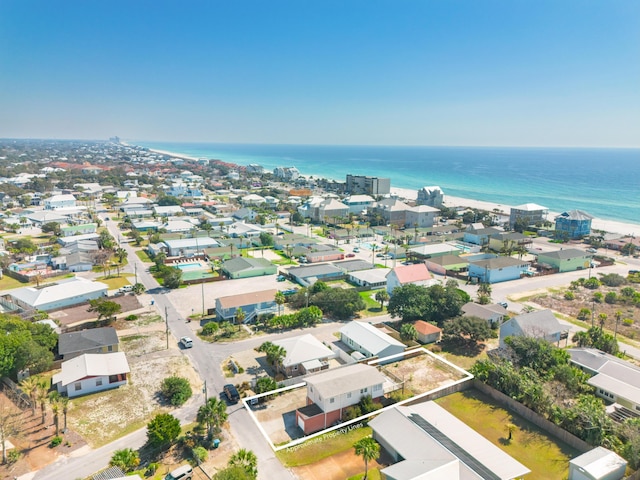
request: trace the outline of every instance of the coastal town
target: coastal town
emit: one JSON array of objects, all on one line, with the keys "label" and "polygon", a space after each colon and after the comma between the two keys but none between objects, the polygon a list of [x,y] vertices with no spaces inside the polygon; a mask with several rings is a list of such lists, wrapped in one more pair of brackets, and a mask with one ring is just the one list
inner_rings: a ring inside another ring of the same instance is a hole
[{"label": "coastal town", "polygon": [[210,158],[197,158],[125,144],[117,136],[105,141],[0,140],[0,320],[6,334],[0,337],[0,443],[3,453],[0,478],[27,480],[148,478],[153,479],[534,479],[640,479],[640,241],[629,232],[599,229],[592,214],[572,207],[557,213],[534,203],[486,208],[472,200],[450,199],[445,189],[428,181],[416,192],[392,186],[393,178],[349,174],[342,180],[302,175],[293,164],[268,170],[258,164],[240,165]]}]

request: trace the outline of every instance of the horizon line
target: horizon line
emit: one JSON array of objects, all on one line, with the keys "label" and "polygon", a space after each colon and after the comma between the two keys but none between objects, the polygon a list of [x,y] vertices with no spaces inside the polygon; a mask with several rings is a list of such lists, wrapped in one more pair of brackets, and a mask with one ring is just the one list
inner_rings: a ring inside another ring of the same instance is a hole
[{"label": "horizon line", "polygon": [[[593,145],[589,146],[571,145],[459,145],[433,144],[377,144],[347,143],[337,143],[333,144],[327,143],[290,143],[286,142],[282,143],[274,142],[234,142],[191,140],[153,140],[139,139],[133,140],[119,137],[122,143],[131,145],[135,145],[139,142],[143,142],[154,143],[152,142],[183,144],[192,144],[197,143],[219,145],[242,145],[265,146],[299,146],[324,147],[401,147],[458,148],[507,148],[548,149],[552,148],[565,149],[617,149],[636,150],[640,149],[640,145],[630,146],[603,146]],[[2,137],[0,141],[6,141],[10,140],[19,141],[79,141],[102,142],[109,142],[109,138],[96,139],[94,138],[69,138],[51,137],[47,138],[37,137]]]}]

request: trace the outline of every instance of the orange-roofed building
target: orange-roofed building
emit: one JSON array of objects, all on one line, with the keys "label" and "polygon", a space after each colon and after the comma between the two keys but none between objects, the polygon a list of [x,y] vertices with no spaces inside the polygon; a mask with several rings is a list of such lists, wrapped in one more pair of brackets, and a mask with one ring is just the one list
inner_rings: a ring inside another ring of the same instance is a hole
[{"label": "orange-roofed building", "polygon": [[425,344],[439,342],[442,334],[442,330],[438,327],[428,322],[421,320],[419,320],[414,323],[414,326],[418,334],[418,342]]},{"label": "orange-roofed building", "polygon": [[391,295],[394,288],[410,284],[421,285],[428,288],[438,282],[433,277],[423,262],[419,264],[405,265],[394,267],[387,275],[387,292]]}]

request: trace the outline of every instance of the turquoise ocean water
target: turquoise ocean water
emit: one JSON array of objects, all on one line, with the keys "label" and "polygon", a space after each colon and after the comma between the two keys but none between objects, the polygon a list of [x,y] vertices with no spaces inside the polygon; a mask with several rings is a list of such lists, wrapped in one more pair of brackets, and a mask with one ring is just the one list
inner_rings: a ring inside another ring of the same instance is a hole
[{"label": "turquoise ocean water", "polygon": [[461,147],[340,146],[229,144],[207,143],[181,143],[136,141],[130,143],[149,148],[169,151],[198,158],[202,157],[221,160],[242,165],[257,163],[270,170],[278,166],[296,166],[302,174],[344,180],[347,173],[368,175],[391,178],[392,187],[417,189],[427,185],[438,185],[449,195],[509,205],[536,203],[558,212],[576,209],[583,210],[597,217],[640,224],[640,149],[521,148]]}]

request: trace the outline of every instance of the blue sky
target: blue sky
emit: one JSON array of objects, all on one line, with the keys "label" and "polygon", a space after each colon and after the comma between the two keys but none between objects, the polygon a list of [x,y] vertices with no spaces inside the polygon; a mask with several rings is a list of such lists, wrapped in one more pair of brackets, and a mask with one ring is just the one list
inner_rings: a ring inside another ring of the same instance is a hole
[{"label": "blue sky", "polygon": [[411,0],[171,1],[57,1],[3,0],[0,4],[0,137],[101,139],[116,135],[126,139],[247,143],[566,146],[640,147],[640,1],[534,0]]}]

